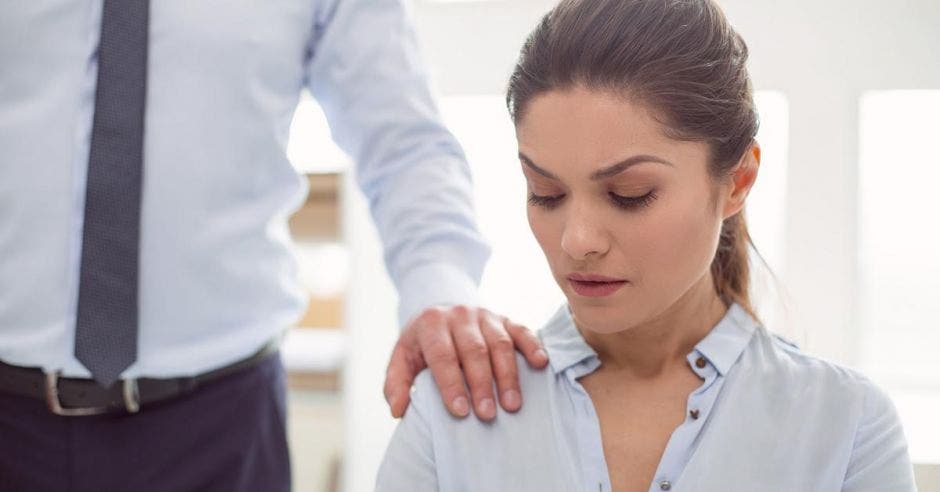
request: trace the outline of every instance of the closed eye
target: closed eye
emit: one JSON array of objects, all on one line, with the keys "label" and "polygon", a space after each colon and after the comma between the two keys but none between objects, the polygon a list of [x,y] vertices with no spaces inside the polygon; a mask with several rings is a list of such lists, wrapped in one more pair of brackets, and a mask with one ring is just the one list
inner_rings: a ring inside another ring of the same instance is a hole
[{"label": "closed eye", "polygon": [[542,207],[548,209],[552,209],[559,205],[561,201],[565,196],[564,194],[556,195],[537,195],[529,192],[528,202],[533,205]]},{"label": "closed eye", "polygon": [[[608,195],[613,205],[621,209],[628,210],[635,210],[647,207],[657,198],[655,190],[641,196],[623,196],[609,191]],[[539,195],[530,192],[528,198],[528,202],[533,205],[545,208],[550,210],[558,206],[565,197],[565,194],[553,195]]]},{"label": "closed eye", "polygon": [[654,189],[653,191],[641,196],[629,197],[610,192],[608,194],[613,204],[619,208],[627,210],[633,210],[648,207],[657,197]]}]

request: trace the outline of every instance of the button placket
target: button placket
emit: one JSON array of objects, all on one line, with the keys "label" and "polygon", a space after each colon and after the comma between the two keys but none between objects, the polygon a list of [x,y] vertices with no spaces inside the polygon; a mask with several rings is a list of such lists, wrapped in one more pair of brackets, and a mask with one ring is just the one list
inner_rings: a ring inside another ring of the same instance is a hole
[{"label": "button placket", "polygon": [[[607,469],[600,436],[599,420],[589,395],[577,379],[582,376],[591,373],[597,366],[591,367],[591,361],[587,360],[571,368],[564,373],[578,403],[574,406],[579,416],[579,421],[577,425],[580,429],[578,433],[579,439],[579,446],[583,455],[595,457],[589,462],[595,462],[603,465],[584,470],[584,477],[591,483],[597,483],[599,491],[605,490],[605,483],[609,488],[609,473]],[[588,443],[588,436],[597,435],[597,443]]]},{"label": "button placket", "polygon": [[697,353],[693,353],[688,356],[687,361],[691,370],[702,379],[701,386],[693,391],[688,397],[686,410],[687,414],[686,420],[675,430],[664,452],[657,470],[656,478],[651,485],[651,489],[658,490],[670,491],[674,485],[670,477],[678,476],[688,459],[686,455],[691,444],[702,429],[706,417],[717,392],[720,388],[721,378],[716,368],[710,364],[707,358]]}]

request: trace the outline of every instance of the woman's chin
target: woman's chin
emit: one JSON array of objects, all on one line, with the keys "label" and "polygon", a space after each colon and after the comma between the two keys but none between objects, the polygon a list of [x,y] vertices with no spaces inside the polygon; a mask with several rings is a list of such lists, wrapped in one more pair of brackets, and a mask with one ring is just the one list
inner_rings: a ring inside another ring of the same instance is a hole
[{"label": "woman's chin", "polygon": [[595,302],[584,303],[578,300],[569,298],[569,305],[574,320],[579,327],[600,334],[608,334],[624,331],[635,324],[636,312],[621,303],[608,303],[603,304]]}]

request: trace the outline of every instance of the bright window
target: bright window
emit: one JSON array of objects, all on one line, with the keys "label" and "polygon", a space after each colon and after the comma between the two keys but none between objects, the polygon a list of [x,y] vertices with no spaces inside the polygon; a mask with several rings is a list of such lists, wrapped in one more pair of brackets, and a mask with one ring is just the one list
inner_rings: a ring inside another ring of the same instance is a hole
[{"label": "bright window", "polygon": [[864,371],[890,392],[903,418],[913,460],[917,462],[940,462],[940,427],[935,422],[940,410],[940,361],[936,355],[940,343],[940,261],[937,256],[940,251],[940,200],[940,153],[936,148],[940,127],[940,91],[880,91],[864,94],[860,109],[859,242],[860,317],[862,332],[861,360]]}]

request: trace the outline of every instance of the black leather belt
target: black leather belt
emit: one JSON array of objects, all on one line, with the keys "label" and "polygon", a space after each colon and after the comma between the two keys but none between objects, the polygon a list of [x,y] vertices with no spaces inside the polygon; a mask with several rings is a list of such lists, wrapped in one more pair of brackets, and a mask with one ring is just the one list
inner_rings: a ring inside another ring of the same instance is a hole
[{"label": "black leather belt", "polygon": [[46,372],[42,369],[10,365],[0,362],[0,392],[32,397],[45,400],[50,411],[61,416],[83,416],[122,412],[137,413],[141,406],[170,399],[190,393],[202,385],[256,365],[279,350],[279,339],[275,339],[251,356],[226,366],[196,376],[164,379],[143,378],[135,379],[122,379],[108,389],[103,388],[91,379],[68,378],[60,377],[58,372]]}]

